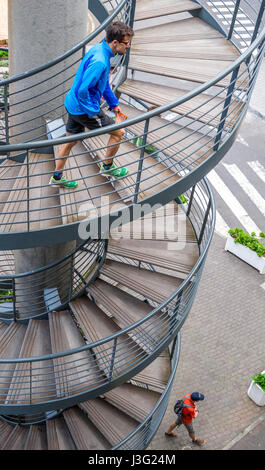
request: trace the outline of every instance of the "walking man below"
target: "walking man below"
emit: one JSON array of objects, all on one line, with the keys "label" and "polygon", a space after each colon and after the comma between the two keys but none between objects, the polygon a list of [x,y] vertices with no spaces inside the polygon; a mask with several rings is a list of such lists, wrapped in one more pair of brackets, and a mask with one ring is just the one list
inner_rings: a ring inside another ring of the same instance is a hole
[{"label": "walking man below", "polygon": [[194,443],[200,446],[204,443],[204,440],[196,438],[192,422],[194,418],[196,418],[198,414],[198,410],[196,404],[196,402],[204,400],[204,395],[198,392],[194,392],[186,395],[182,398],[183,402],[183,406],[181,412],[181,414],[177,417],[176,421],[173,421],[169,428],[165,433],[166,436],[177,437],[177,434],[173,430],[183,424],[186,428],[188,432],[190,437]]},{"label": "walking man below", "polygon": [[[105,39],[91,48],[84,57],[77,71],[72,87],[66,96],[64,104],[68,113],[68,119],[66,127],[66,136],[70,136],[76,134],[84,132],[86,127],[91,130],[113,124],[116,122],[100,109],[100,105],[102,96],[106,101],[110,109],[118,116],[121,111],[118,100],[111,89],[109,82],[110,60],[115,54],[124,55],[131,44],[131,40],[134,34],[132,28],[121,22],[116,21],[107,28]],[[128,175],[128,169],[116,166],[113,162],[113,158],[117,152],[121,141],[125,133],[124,128],[111,132],[106,152],[105,159],[101,166],[101,171],[105,174],[116,177],[122,177]],[[54,174],[50,179],[50,184],[70,188],[76,188],[79,184],[75,181],[67,180],[63,175],[63,171],[68,156],[76,141],[62,144],[59,151]]]}]

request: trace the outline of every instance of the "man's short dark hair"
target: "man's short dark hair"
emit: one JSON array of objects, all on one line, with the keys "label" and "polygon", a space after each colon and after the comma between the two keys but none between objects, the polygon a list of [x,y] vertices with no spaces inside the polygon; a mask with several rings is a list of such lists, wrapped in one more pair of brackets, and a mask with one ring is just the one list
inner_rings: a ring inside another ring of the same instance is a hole
[{"label": "man's short dark hair", "polygon": [[134,33],[133,29],[129,26],[121,22],[117,21],[116,21],[109,26],[106,31],[106,39],[107,43],[111,43],[114,39],[120,42],[124,39],[126,35],[133,37]]}]

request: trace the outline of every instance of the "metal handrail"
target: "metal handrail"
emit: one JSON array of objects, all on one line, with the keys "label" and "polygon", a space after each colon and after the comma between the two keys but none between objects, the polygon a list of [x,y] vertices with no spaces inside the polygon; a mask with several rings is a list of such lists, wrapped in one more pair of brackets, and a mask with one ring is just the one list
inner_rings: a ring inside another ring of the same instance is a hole
[{"label": "metal handrail", "polygon": [[[242,53],[233,63],[222,71],[217,76],[184,95],[182,98],[172,101],[166,105],[157,107],[153,110],[149,111],[138,117],[126,120],[125,122],[119,123],[104,127],[104,129],[98,129],[78,134],[73,137],[64,137],[52,140],[52,145],[58,145],[76,140],[78,141],[90,137],[94,137],[115,130],[121,129],[146,120],[171,110],[174,107],[178,106],[200,94],[215,85],[232,72],[249,58],[257,47],[265,38],[265,25],[258,36],[252,43],[249,48]],[[6,79],[0,82],[0,85],[4,85],[14,81],[19,80],[46,69],[68,57],[81,48],[90,41],[109,24],[116,15],[122,8],[127,0],[123,0],[120,5],[105,22],[89,35],[87,39],[82,42],[63,55],[44,65],[36,68],[24,74]],[[8,153],[17,150],[29,150],[33,148],[38,148],[47,147],[47,140],[39,141],[18,144],[1,146],[1,153]],[[201,0],[199,3],[204,4]]]},{"label": "metal handrail", "polygon": [[[214,229],[215,218],[212,194],[208,184],[204,182],[197,185],[187,211],[196,232],[197,239],[201,238],[201,250],[200,257],[183,283],[163,302],[142,319],[116,333],[101,340],[89,343],[81,347],[59,353],[40,356],[18,358],[0,359],[0,399],[4,392],[1,383],[7,379],[6,372],[1,380],[1,370],[6,364],[23,365],[23,379],[11,374],[14,394],[16,395],[16,382],[18,386],[18,392],[23,394],[22,404],[12,404],[12,395],[5,400],[5,404],[0,404],[0,409],[3,414],[5,409],[17,412],[30,406],[34,408],[50,409],[54,406],[67,406],[89,397],[97,396],[98,393],[113,388],[118,380],[131,377],[153,360],[155,355],[162,351],[172,340],[183,324],[191,307],[198,285]],[[81,354],[89,351],[93,354],[94,360],[89,359],[89,372],[98,371],[98,363],[101,370],[106,370],[95,378],[87,379],[87,366],[88,357]],[[30,393],[32,400],[29,404],[23,392],[28,396],[28,375],[32,373],[34,362],[36,366],[33,388]],[[49,381],[50,385],[45,389],[46,394],[41,391],[41,385],[47,376],[51,377]],[[138,338],[142,346],[136,350],[134,341],[125,339],[124,334],[128,338]],[[60,389],[61,378],[68,384],[66,390]],[[79,389],[74,391],[78,373],[82,376],[79,380]],[[123,349],[123,344],[129,344],[129,352],[125,353]],[[116,341],[118,345],[116,353],[112,350]],[[114,371],[113,375],[109,375],[108,371],[110,367]],[[114,361],[112,366],[109,365],[111,356]],[[133,367],[131,354],[135,362]],[[55,388],[59,396],[55,396]],[[65,358],[63,364],[61,358]],[[53,369],[55,374],[53,378]],[[42,394],[42,398],[38,397]]]},{"label": "metal handrail", "polygon": [[[120,151],[115,158],[118,165],[125,155],[129,156],[135,149],[130,143],[133,136],[143,139],[137,157],[133,156],[126,165],[130,170],[130,179],[122,181],[124,188],[132,198],[131,208],[137,203],[143,204],[160,198],[162,203],[168,202],[174,193],[181,194],[203,177],[214,167],[233,143],[240,124],[246,112],[251,93],[253,89],[265,47],[265,40],[262,48],[258,47],[265,37],[265,27],[259,35],[237,60],[211,80],[171,102],[121,123],[68,137],[61,137],[48,141],[51,147],[64,143],[83,140],[94,159],[90,162],[75,164],[75,157],[79,157],[82,153],[69,157],[70,169],[74,171],[78,168],[88,167],[95,164],[100,165],[104,159],[102,152],[108,147],[100,139],[102,134],[123,128],[128,132],[122,142],[131,145],[130,150]],[[31,176],[38,177],[48,175],[49,171],[38,170],[40,164],[47,164],[47,158],[39,157],[35,162],[31,162],[28,156],[30,151],[40,151],[48,145],[46,140],[40,140],[11,145],[1,145],[0,152],[12,158],[12,152],[26,152],[26,163],[17,164],[17,168],[26,169],[21,175],[7,176],[3,175],[1,180],[11,183],[15,181],[24,183],[23,187],[16,196],[16,202],[25,203],[21,208],[15,206],[10,210],[10,200],[5,198],[5,194],[12,195],[17,186],[1,190],[2,196],[0,203],[3,230],[1,234],[4,248],[10,248],[10,235],[18,235],[14,239],[17,244],[19,236],[28,232],[30,241],[40,234],[41,230],[35,230],[31,224],[35,222],[50,220],[54,221],[54,227],[41,229],[45,237],[53,237],[56,230],[60,230],[60,234],[65,240],[77,233],[79,221],[61,225],[59,217],[51,214],[51,210],[69,209],[68,218],[77,215],[77,208],[69,208],[68,200],[49,203],[53,195],[46,193],[41,198],[48,203],[39,208],[30,207],[40,198],[31,193],[39,188],[36,182],[32,184]],[[180,117],[176,114],[174,121],[151,128],[152,119],[161,114],[192,102],[192,99],[209,90],[215,94],[204,95],[204,102],[185,110]],[[92,177],[97,174],[93,171],[85,179],[87,190],[100,188],[105,197],[115,194],[117,202],[125,202],[127,197],[116,194],[113,188],[110,189],[109,181],[93,184]],[[97,193],[89,200],[82,186],[76,189],[76,195],[84,195],[84,202],[92,202],[97,207],[106,207],[98,205],[100,197]],[[179,136],[179,131],[169,130],[173,123],[186,131],[185,137]],[[190,119],[199,126],[199,136],[188,124],[186,119]],[[227,77],[231,78],[227,84],[216,91],[214,87]],[[145,154],[145,142],[154,147],[153,153]],[[179,179],[173,183],[167,169],[178,175]],[[153,163],[148,164],[148,171],[143,164],[149,157],[153,158]],[[23,228],[22,216],[27,219],[27,229]],[[145,129],[134,131],[138,125],[145,125]],[[161,130],[165,134],[160,136],[154,135]],[[10,212],[14,215],[12,219],[6,219]],[[161,190],[160,183],[164,183],[165,189]],[[159,181],[152,178],[159,174]],[[163,170],[159,166],[160,162],[164,165]],[[48,187],[48,180],[46,185],[42,185],[44,189]],[[70,190],[63,193],[68,196]],[[217,107],[215,99],[219,99]],[[137,164],[138,170],[132,166]],[[147,191],[149,196],[143,197]],[[77,181],[83,177],[76,177]],[[6,245],[4,239],[8,237]],[[167,142],[167,137],[172,140]],[[115,219],[114,213],[111,220]],[[68,233],[65,226],[69,227]],[[153,176],[149,174],[149,169]]]},{"label": "metal handrail", "polygon": [[[81,295],[90,284],[93,283],[99,271],[105,260],[108,240],[90,240],[82,243],[73,249],[64,257],[50,264],[28,272],[5,275],[0,275],[0,309],[0,320],[5,321],[20,321],[24,322],[34,318],[36,319],[45,317],[52,309],[61,309],[69,304],[69,301]],[[7,294],[1,292],[1,290],[9,292]]]},{"label": "metal handrail", "polygon": [[[131,449],[136,450],[140,450],[146,448],[160,424],[167,407],[169,398],[172,388],[176,372],[178,365],[180,355],[181,341],[181,334],[182,333],[178,332],[175,345],[172,345],[173,349],[173,354],[171,366],[171,374],[168,382],[164,390],[159,399],[152,410],[135,430],[133,431],[125,438],[120,442],[117,445],[113,446],[111,450],[118,450],[116,449],[126,450]],[[140,433],[151,420],[153,427],[151,433],[149,426],[147,432],[144,431],[145,436],[143,437]],[[141,435],[138,439],[136,445],[135,436],[137,439],[137,435]]]},{"label": "metal handrail", "polygon": [[0,85],[7,85],[16,81],[20,81],[21,80],[37,74],[52,67],[52,66],[57,64],[61,62],[75,53],[81,49],[90,42],[108,26],[123,8],[128,0],[120,0],[120,3],[104,22],[103,22],[83,40],[75,46],[63,54],[48,62],[23,73],[8,78],[4,80],[0,81]]},{"label": "metal handrail", "polygon": [[[199,95],[219,82],[248,59],[257,47],[265,38],[265,26],[264,29],[252,44],[249,49],[244,52],[239,58],[234,61],[232,65],[228,67],[222,72],[212,79],[186,94],[182,98],[172,101],[165,105],[157,107],[153,110],[146,112],[140,116],[134,118],[128,119],[125,121],[106,126],[103,128],[92,130],[74,135],[74,138],[70,136],[52,139],[53,140],[48,142],[52,146],[60,145],[64,143],[68,143],[73,141],[78,141],[108,133],[112,131],[122,129],[147,120],[171,110]],[[47,146],[47,139],[42,141],[32,141],[28,143],[24,143],[12,145],[5,145],[1,146],[0,155],[15,151],[25,150],[40,149]]]}]

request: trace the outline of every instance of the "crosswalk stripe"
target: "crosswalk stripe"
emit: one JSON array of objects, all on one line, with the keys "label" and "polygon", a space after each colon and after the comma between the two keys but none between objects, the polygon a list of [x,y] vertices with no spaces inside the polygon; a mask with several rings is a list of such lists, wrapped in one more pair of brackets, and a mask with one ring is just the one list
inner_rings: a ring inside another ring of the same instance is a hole
[{"label": "crosswalk stripe", "polygon": [[228,231],[230,228],[217,210],[216,211],[216,217],[215,232],[217,233],[221,236],[225,238],[227,238],[228,234]]},{"label": "crosswalk stripe", "polygon": [[216,190],[220,195],[223,200],[240,222],[245,229],[250,233],[254,231],[256,234],[260,233],[260,230],[255,223],[249,216],[244,208],[239,202],[227,186],[218,175],[215,170],[211,170],[208,174],[207,177]]},{"label": "crosswalk stripe", "polygon": [[243,190],[249,197],[263,215],[265,216],[265,201],[256,189],[249,181],[239,168],[238,168],[236,164],[227,164],[223,163],[223,165],[226,169],[232,176]]},{"label": "crosswalk stripe", "polygon": [[250,167],[263,182],[265,183],[265,169],[262,164],[258,161],[251,161],[247,162]]}]

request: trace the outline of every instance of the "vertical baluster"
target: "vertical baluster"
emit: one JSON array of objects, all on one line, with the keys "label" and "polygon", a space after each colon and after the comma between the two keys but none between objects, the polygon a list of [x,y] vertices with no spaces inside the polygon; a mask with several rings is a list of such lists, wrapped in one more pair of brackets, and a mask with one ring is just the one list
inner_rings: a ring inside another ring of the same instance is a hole
[{"label": "vertical baluster", "polygon": [[263,16],[265,9],[265,0],[262,0],[262,2],[259,11],[257,19],[253,33],[251,41],[252,44],[254,42],[257,36],[259,29]]},{"label": "vertical baluster", "polygon": [[74,255],[71,255],[71,260],[69,264],[70,273],[69,280],[69,289],[68,287],[69,295],[69,302],[71,301],[72,297],[73,288],[74,280],[74,271],[73,267],[74,261]]},{"label": "vertical baluster", "polygon": [[147,138],[148,131],[149,127],[149,123],[150,119],[147,119],[145,122],[144,134],[142,140],[142,145],[139,162],[138,168],[137,175],[135,190],[134,198],[134,202],[136,205],[138,198],[138,193],[140,185],[143,162],[145,149]]},{"label": "vertical baluster", "polygon": [[15,323],[16,320],[16,291],[15,278],[13,278],[12,281],[12,295],[13,311],[13,319]]},{"label": "vertical baluster", "polygon": [[215,144],[213,148],[214,152],[218,150],[224,128],[225,122],[228,112],[230,105],[238,74],[239,70],[239,66],[237,66],[233,71],[232,76],[225,101],[223,110],[221,116],[220,122],[218,128],[215,140]]},{"label": "vertical baluster", "polygon": [[29,401],[31,405],[32,401],[32,362],[28,363],[30,364],[30,401]]},{"label": "vertical baluster", "polygon": [[191,195],[190,195],[188,207],[186,215],[188,217],[190,213],[193,200],[195,190],[196,186],[195,184],[192,188]]},{"label": "vertical baluster", "polygon": [[206,225],[209,213],[211,206],[211,200],[209,200],[208,203],[206,211],[203,222],[199,237],[198,242],[199,246],[200,245],[202,240]]},{"label": "vertical baluster", "polygon": [[[129,8],[129,18],[127,22],[128,25],[132,28],[133,28],[134,22],[135,12],[136,4],[136,0],[128,0],[127,4],[127,8]],[[128,48],[126,52],[126,56],[123,65],[127,68],[129,62],[130,52],[130,48]]]},{"label": "vertical baluster", "polygon": [[27,178],[26,182],[27,186],[27,230],[30,231],[30,219],[29,215],[30,209],[30,191],[29,186],[30,188],[30,177],[29,160],[29,152],[27,149],[26,158]]},{"label": "vertical baluster", "polygon": [[235,6],[233,15],[231,23],[229,32],[227,38],[229,40],[231,39],[234,29],[235,23],[237,16],[241,0],[237,0]]},{"label": "vertical baluster", "polygon": [[9,143],[9,130],[8,113],[8,85],[4,85],[4,101],[5,119],[5,139],[7,143],[8,145]]},{"label": "vertical baluster", "polygon": [[117,346],[117,336],[114,340],[112,354],[111,362],[110,367],[109,377],[108,378],[109,382],[111,381],[113,372],[114,365],[115,359],[116,350]]}]

